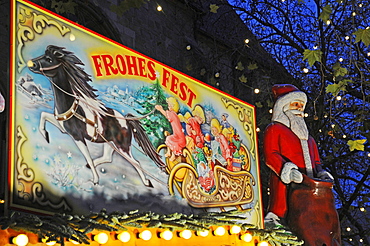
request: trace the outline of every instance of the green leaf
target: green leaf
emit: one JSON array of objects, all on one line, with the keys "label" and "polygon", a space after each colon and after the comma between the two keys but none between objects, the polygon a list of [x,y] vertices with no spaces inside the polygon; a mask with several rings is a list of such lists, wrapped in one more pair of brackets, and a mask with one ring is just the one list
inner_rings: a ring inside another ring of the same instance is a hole
[{"label": "green leaf", "polygon": [[239,77],[239,81],[243,83],[246,83],[247,81],[247,77],[244,76],[244,73],[243,75]]},{"label": "green leaf", "polygon": [[352,81],[350,80],[343,80],[338,83],[331,84],[326,87],[326,93],[332,93],[334,97],[338,95],[340,91],[346,91],[346,86],[348,82],[348,81]]},{"label": "green leaf", "polygon": [[263,104],[260,102],[256,102],[255,105],[256,107],[261,108],[263,107]]},{"label": "green leaf", "polygon": [[210,4],[210,12],[213,13],[217,13],[217,11],[219,8],[220,7],[215,4]]},{"label": "green leaf", "polygon": [[358,150],[363,151],[364,151],[364,146],[365,148],[364,143],[368,140],[366,139],[361,139],[357,140],[349,140],[347,143],[348,147],[349,145],[350,151]]},{"label": "green leaf", "polygon": [[124,1],[120,1],[119,5],[113,4],[110,6],[110,10],[120,16],[121,16],[127,11],[132,8],[139,8],[146,2],[150,0],[126,0]]},{"label": "green leaf", "polygon": [[274,106],[274,102],[270,100],[267,100],[267,106],[271,108]]},{"label": "green leaf", "polygon": [[366,28],[366,29],[359,28],[356,32],[353,33],[356,37],[355,43],[357,43],[361,41],[367,46],[369,46],[370,42],[370,28]]},{"label": "green leaf", "polygon": [[243,71],[244,70],[244,66],[243,66],[242,62],[238,62],[238,63],[236,67],[237,70]]},{"label": "green leaf", "polygon": [[334,75],[335,77],[342,76],[346,75],[348,71],[347,70],[346,68],[341,67],[339,62],[338,62],[336,63],[335,63],[333,67],[334,73]]},{"label": "green leaf", "polygon": [[53,0],[51,6],[51,7],[55,9],[55,11],[59,14],[68,13],[75,14],[75,6],[77,6],[78,5],[71,0],[66,1],[68,2],[60,1]]},{"label": "green leaf", "polygon": [[204,68],[202,68],[200,72],[200,76],[201,74],[202,76],[206,74],[206,69]]},{"label": "green leaf", "polygon": [[255,63],[251,63],[248,65],[248,69],[250,70],[254,70],[258,68],[258,65]]},{"label": "green leaf", "polygon": [[321,50],[313,50],[305,49],[303,55],[304,55],[303,60],[305,60],[307,59],[310,66],[314,66],[312,65],[316,62],[321,62],[322,52]]},{"label": "green leaf", "polygon": [[330,18],[330,14],[332,13],[332,9],[330,5],[329,4],[327,5],[323,8],[321,14],[320,12],[319,19],[320,19],[324,22],[326,23]]}]

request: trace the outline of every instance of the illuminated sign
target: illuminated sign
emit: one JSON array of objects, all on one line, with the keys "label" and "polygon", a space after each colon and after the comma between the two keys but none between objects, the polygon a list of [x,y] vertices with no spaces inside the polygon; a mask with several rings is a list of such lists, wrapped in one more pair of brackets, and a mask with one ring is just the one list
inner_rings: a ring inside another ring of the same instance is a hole
[{"label": "illuminated sign", "polygon": [[13,6],[11,73],[11,109],[9,152],[9,189],[10,207],[44,213],[61,213],[84,214],[105,208],[109,211],[123,211],[140,210],[164,213],[193,213],[237,209],[246,211],[245,215],[248,222],[262,227],[262,211],[254,107],[206,85],[148,57],[114,42],[26,1],[15,1]]}]

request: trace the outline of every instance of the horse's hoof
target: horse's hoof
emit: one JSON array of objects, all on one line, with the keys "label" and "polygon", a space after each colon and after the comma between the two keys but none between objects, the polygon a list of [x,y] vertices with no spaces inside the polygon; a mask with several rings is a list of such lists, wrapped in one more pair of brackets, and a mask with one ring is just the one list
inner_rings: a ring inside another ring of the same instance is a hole
[{"label": "horse's hoof", "polygon": [[150,180],[146,180],[148,181],[148,184],[145,185],[150,188],[154,188],[154,186],[153,186],[151,181]]},{"label": "horse's hoof", "polygon": [[49,143],[50,143],[49,139],[49,135],[47,131],[45,133],[45,138],[48,144]]}]

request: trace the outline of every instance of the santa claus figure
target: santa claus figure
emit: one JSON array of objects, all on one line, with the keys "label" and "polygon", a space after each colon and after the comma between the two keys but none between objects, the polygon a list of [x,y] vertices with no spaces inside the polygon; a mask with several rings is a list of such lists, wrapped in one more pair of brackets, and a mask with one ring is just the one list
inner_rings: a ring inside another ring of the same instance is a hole
[{"label": "santa claus figure", "polygon": [[268,212],[265,218],[265,223],[273,223],[274,225],[283,224],[286,217],[288,208],[287,201],[287,185],[291,183],[301,183],[303,179],[302,173],[311,178],[330,179],[334,179],[330,174],[322,169],[317,146],[313,138],[309,135],[307,127],[304,120],[304,110],[307,100],[306,94],[293,85],[285,84],[273,85],[272,91],[275,101],[272,118],[272,123],[265,129],[264,146],[264,152],[266,164],[272,171],[270,182],[270,199]]}]

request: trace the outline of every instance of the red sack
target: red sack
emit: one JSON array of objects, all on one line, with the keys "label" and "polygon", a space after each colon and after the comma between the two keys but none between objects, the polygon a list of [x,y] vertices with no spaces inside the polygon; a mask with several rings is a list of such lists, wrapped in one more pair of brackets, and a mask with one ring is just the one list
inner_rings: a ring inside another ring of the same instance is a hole
[{"label": "red sack", "polygon": [[303,175],[303,182],[299,184],[295,183],[291,183],[289,190],[287,223],[291,231],[301,239],[305,241],[304,246],[340,246],[341,244],[339,219],[334,202],[334,196],[332,191],[333,183],[321,180],[312,179],[305,175]]}]

